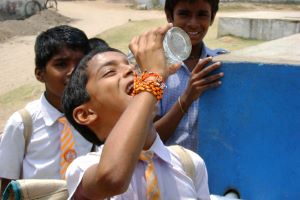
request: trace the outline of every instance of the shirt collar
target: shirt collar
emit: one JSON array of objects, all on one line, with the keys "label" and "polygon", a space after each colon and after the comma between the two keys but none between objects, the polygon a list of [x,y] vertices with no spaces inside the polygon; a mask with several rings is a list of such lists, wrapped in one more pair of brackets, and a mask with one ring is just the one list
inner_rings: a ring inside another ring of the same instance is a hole
[{"label": "shirt collar", "polygon": [[41,103],[41,110],[45,124],[47,125],[45,126],[52,126],[57,120],[59,118],[63,116],[63,115],[64,114],[59,111],[49,103],[45,96],[45,94],[44,92],[40,99]]},{"label": "shirt collar", "polygon": [[[203,41],[200,45],[199,43],[199,46],[202,46],[201,51],[201,53],[200,58],[204,58],[207,57],[212,56],[214,55],[212,50],[209,49],[204,43]],[[189,74],[190,72],[186,65],[182,62],[182,67],[185,68],[185,69]]]},{"label": "shirt collar", "polygon": [[163,143],[158,134],[157,132],[156,136],[157,135],[155,140],[150,149],[149,150],[154,152],[156,156],[168,163],[171,164],[171,155],[169,151],[165,145]]}]

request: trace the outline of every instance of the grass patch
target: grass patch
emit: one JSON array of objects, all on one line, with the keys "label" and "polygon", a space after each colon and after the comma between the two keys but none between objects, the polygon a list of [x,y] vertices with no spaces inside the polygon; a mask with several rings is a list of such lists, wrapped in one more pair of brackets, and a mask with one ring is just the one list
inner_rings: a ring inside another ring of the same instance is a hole
[{"label": "grass patch", "polygon": [[218,22],[219,22],[218,18],[216,18],[213,24],[209,29],[207,34],[204,39],[205,44],[209,47],[213,49],[218,48],[222,48],[232,51],[236,50],[255,45],[256,45],[261,43],[265,41],[258,40],[254,40],[246,39],[238,37],[227,35],[229,36],[224,36],[219,38],[217,37],[218,31]]},{"label": "grass patch", "polygon": [[1,112],[0,119],[0,132],[2,129],[6,121],[12,113],[22,108],[29,102],[33,100],[38,99],[44,90],[44,86],[43,85],[36,82],[37,83],[33,83],[27,84],[15,89],[0,96],[0,114]]},{"label": "grass patch", "polygon": [[27,84],[13,90],[1,96],[0,97],[0,105],[3,106],[7,106],[12,105],[21,104],[25,101],[29,101],[36,97],[38,98],[41,94],[43,90],[44,90],[42,85],[38,84],[39,83],[35,84],[31,83],[33,84]]},{"label": "grass patch", "polygon": [[130,21],[127,23],[123,25],[109,29],[109,30],[105,31],[98,35],[96,36],[105,40],[111,46],[115,48],[117,48],[121,50],[125,53],[127,53],[129,49],[128,50],[128,45],[133,37],[138,35],[141,33],[151,29],[152,28],[164,25],[167,23],[165,19],[152,19],[154,20],[136,21]]}]

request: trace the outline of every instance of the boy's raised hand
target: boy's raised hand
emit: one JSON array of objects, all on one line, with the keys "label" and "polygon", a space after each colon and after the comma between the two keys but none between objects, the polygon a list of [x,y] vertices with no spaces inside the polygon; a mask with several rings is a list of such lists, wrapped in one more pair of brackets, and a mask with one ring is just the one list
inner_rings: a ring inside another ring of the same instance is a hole
[{"label": "boy's raised hand", "polygon": [[141,69],[141,71],[146,71],[150,72],[159,73],[165,80],[169,74],[174,73],[180,67],[179,63],[171,66],[167,66],[167,64],[163,48],[163,40],[166,33],[172,26],[172,24],[168,24],[168,25],[154,29],[150,31],[146,32],[139,36],[134,37],[131,41],[129,47],[135,57],[137,63]]},{"label": "boy's raised hand", "polygon": [[221,81],[219,79],[223,77],[225,73],[221,72],[216,74],[211,75],[207,75],[210,73],[214,71],[220,67],[221,63],[219,62],[214,63],[206,67],[205,67],[208,63],[212,61],[212,57],[207,57],[209,58],[200,59],[196,66],[192,72],[186,89],[181,98],[181,102],[185,102],[185,105],[189,105],[200,96],[202,95],[202,93],[209,89],[217,87],[221,85]]}]

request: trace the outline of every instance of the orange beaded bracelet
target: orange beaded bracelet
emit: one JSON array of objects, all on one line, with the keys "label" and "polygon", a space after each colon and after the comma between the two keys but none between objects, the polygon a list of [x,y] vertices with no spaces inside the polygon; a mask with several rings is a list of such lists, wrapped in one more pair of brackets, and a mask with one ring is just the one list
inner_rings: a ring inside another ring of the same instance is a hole
[{"label": "orange beaded bracelet", "polygon": [[[143,72],[141,76],[139,78],[135,72],[134,77],[134,89],[132,95],[133,96],[145,91],[149,92],[155,96],[157,100],[161,100],[162,98],[165,86],[164,80],[163,80],[162,76],[156,73],[147,72]],[[150,77],[154,77],[156,79],[154,80],[146,80]]]}]

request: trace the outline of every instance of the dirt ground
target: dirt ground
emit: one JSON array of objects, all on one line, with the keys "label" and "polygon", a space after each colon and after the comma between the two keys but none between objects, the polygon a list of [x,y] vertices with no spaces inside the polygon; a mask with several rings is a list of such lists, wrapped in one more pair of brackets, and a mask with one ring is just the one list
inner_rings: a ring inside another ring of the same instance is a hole
[{"label": "dirt ground", "polygon": [[38,33],[50,27],[60,24],[69,24],[79,28],[86,32],[89,37],[96,35],[109,28],[126,23],[129,20],[140,20],[152,18],[160,18],[164,17],[163,13],[159,11],[147,11],[133,10],[126,6],[128,4],[118,3],[107,3],[107,1],[101,0],[96,1],[59,1],[58,6],[58,13],[51,11],[44,11],[25,20],[9,20],[0,22],[0,67],[1,73],[0,86],[0,95],[5,93],[26,83],[29,81],[34,81],[33,71],[34,63],[33,47],[35,38]]},{"label": "dirt ground", "polygon": [[50,10],[43,10],[40,14],[32,16],[29,18],[25,20],[8,20],[0,22],[0,42],[4,42],[10,39],[10,38],[18,36],[35,35],[41,31],[46,29],[49,27],[61,24],[69,23],[71,22],[71,18],[66,17],[54,11]]}]

